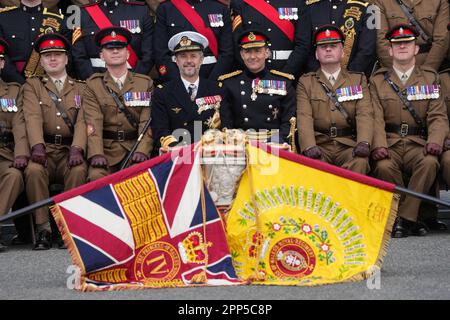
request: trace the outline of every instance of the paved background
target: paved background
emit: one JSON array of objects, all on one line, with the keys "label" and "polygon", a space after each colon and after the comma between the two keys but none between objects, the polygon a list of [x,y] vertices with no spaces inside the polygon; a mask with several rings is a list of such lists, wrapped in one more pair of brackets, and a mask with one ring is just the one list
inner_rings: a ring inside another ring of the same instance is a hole
[{"label": "paved background", "polygon": [[66,250],[53,249],[39,252],[32,251],[30,246],[20,246],[10,247],[8,251],[0,254],[0,299],[162,299],[199,300],[206,299],[210,300],[223,299],[231,300],[288,299],[318,299],[322,300],[333,299],[450,299],[450,232],[431,234],[425,237],[412,237],[392,240],[381,273],[381,289],[368,289],[365,281],[353,283],[315,287],[248,286],[228,287],[161,289],[151,289],[140,291],[81,293],[67,288],[66,283],[69,275],[66,271],[71,262],[70,256]]}]

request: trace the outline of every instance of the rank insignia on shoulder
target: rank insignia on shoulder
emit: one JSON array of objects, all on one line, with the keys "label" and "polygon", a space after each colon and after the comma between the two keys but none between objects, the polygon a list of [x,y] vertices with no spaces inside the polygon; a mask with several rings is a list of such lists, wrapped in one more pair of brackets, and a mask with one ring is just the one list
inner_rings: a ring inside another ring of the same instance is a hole
[{"label": "rank insignia on shoulder", "polygon": [[340,102],[350,101],[354,100],[358,100],[363,98],[363,93],[362,86],[360,85],[356,85],[352,86],[339,88],[336,91],[337,100]]},{"label": "rank insignia on shoulder", "polygon": [[407,100],[410,101],[424,100],[437,99],[439,98],[440,94],[439,86],[436,84],[431,85],[408,86],[407,89]]},{"label": "rank insignia on shoulder", "polygon": [[271,73],[276,75],[284,77],[290,80],[294,80],[295,78],[292,74],[286,73],[276,70],[270,70]]},{"label": "rank insignia on shoulder", "polygon": [[309,5],[322,1],[320,0],[308,0],[304,3],[307,5]]},{"label": "rank insignia on shoulder", "polygon": [[218,79],[219,81],[223,81],[223,80],[233,77],[242,73],[242,70],[236,70],[236,71],[226,74],[219,76]]}]

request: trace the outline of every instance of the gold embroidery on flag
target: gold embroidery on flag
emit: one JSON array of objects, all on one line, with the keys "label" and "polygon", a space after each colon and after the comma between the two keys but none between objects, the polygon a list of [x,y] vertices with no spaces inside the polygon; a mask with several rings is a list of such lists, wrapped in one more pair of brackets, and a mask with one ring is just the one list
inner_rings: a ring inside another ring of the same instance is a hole
[{"label": "gold embroidery on flag", "polygon": [[134,177],[113,186],[119,197],[125,212],[131,221],[131,226],[136,244],[136,250],[151,242],[158,240],[167,234],[167,230],[164,224],[162,213],[161,206],[155,184],[151,179],[148,173],[144,173]]},{"label": "gold embroidery on flag", "polygon": [[111,270],[108,270],[96,272],[88,275],[88,278],[95,281],[104,282],[118,283],[127,281],[127,277],[126,275],[127,269],[115,269]]}]

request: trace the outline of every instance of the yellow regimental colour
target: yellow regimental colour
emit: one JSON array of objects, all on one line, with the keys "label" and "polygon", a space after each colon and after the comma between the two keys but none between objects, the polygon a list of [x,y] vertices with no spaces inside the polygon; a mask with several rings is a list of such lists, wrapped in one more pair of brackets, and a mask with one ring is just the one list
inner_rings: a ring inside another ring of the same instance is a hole
[{"label": "yellow regimental colour", "polygon": [[398,196],[390,192],[307,166],[303,164],[271,154],[257,147],[247,145],[248,166],[241,180],[235,200],[227,218],[227,238],[236,271],[240,279],[259,284],[276,285],[314,285],[363,280],[380,270],[386,252],[392,226],[398,205]]}]

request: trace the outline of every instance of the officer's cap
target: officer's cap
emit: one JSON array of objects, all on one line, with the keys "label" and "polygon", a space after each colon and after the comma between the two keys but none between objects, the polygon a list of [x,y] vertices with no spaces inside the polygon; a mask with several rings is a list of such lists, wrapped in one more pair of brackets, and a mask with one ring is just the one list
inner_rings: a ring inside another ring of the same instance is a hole
[{"label": "officer's cap", "polygon": [[56,33],[46,33],[39,36],[34,45],[34,49],[40,54],[48,52],[65,52],[69,51],[70,47],[70,43],[65,37],[60,34]]},{"label": "officer's cap", "polygon": [[203,51],[209,44],[207,38],[200,34],[196,32],[190,31],[185,31],[176,34],[170,38],[168,43],[168,47],[172,52],[176,53],[186,51]]},{"label": "officer's cap", "polygon": [[317,46],[326,44],[343,43],[345,39],[345,36],[341,30],[337,27],[333,25],[323,25],[316,30],[313,36],[314,46]]},{"label": "officer's cap", "polygon": [[0,58],[4,58],[7,53],[9,47],[7,42],[4,39],[0,38]]},{"label": "officer's cap", "polygon": [[98,47],[111,49],[114,48],[122,48],[127,46],[131,42],[132,36],[131,32],[128,29],[120,27],[107,27],[109,28],[104,28],[100,30],[94,35],[94,40]]},{"label": "officer's cap", "polygon": [[391,42],[404,42],[415,41],[416,39],[419,35],[418,31],[413,27],[409,25],[405,24],[399,24],[390,29],[386,34],[385,38]]},{"label": "officer's cap", "polygon": [[261,31],[257,30],[246,30],[240,34],[238,38],[238,42],[239,46],[243,49],[256,48],[261,47],[268,46],[270,40],[268,36]]}]

